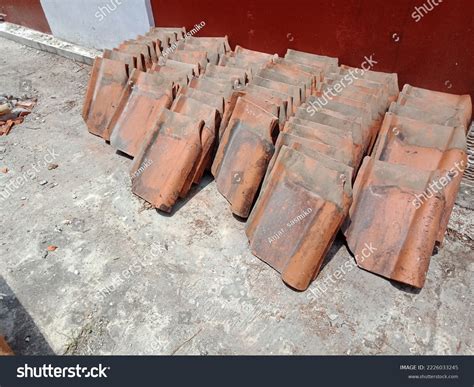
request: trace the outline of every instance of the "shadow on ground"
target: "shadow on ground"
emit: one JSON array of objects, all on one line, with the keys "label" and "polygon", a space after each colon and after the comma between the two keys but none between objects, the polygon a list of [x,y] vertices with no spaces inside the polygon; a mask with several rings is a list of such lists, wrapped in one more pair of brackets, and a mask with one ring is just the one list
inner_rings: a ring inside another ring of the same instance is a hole
[{"label": "shadow on ground", "polygon": [[45,339],[32,318],[15,295],[2,276],[0,274],[0,335],[4,336],[7,342],[16,355],[54,355],[53,351]]}]

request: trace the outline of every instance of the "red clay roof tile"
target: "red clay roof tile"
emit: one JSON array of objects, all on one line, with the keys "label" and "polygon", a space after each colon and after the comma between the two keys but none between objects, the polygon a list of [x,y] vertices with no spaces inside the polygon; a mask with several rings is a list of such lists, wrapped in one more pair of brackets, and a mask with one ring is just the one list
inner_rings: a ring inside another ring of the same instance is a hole
[{"label": "red clay roof tile", "polygon": [[109,138],[106,130],[113,115],[119,103],[122,94],[127,84],[128,80],[127,65],[123,62],[102,58],[97,58],[94,63],[86,94],[82,116],[88,128],[91,133],[105,138],[107,141]]}]

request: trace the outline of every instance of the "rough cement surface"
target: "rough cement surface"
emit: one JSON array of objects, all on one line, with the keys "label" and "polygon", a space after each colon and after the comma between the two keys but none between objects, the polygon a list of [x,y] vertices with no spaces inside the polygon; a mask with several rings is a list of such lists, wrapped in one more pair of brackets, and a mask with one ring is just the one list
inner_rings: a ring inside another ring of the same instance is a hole
[{"label": "rough cement surface", "polygon": [[92,64],[95,58],[101,55],[101,51],[83,47],[77,45],[57,38],[51,35],[47,34],[22,26],[6,22],[0,24],[0,36],[16,42],[36,49],[45,51],[62,56],[66,58],[88,64]]},{"label": "rough cement surface", "polygon": [[[285,287],[276,272],[249,253],[243,223],[233,217],[224,198],[219,194],[210,178],[193,192],[192,196],[170,217],[144,207],[143,203],[131,193],[128,172],[131,161],[117,154],[100,139],[89,134],[80,115],[90,68],[51,54],[37,51],[0,38],[0,51],[9,53],[0,59],[0,93],[21,94],[19,79],[31,81],[33,95],[38,96],[38,105],[23,125],[14,127],[9,137],[0,137],[0,166],[9,168],[8,174],[0,173],[0,188],[35,167],[35,172],[1,204],[0,263],[0,331],[18,354],[292,354],[473,354],[472,302],[473,254],[472,209],[456,206],[445,245],[432,259],[425,288],[417,292],[356,268],[336,279],[332,274],[351,257],[340,237],[336,240],[323,271],[310,288],[313,292],[298,293]],[[50,169],[42,163],[49,151],[54,151],[57,169]],[[328,285],[324,296],[316,297],[318,286]],[[47,253],[48,245],[56,245],[58,250]]]}]

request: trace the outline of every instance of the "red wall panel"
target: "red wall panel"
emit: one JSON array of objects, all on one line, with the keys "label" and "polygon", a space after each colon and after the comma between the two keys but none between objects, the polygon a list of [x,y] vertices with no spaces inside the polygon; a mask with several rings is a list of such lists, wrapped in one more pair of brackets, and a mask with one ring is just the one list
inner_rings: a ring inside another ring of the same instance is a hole
[{"label": "red wall panel", "polygon": [[41,5],[40,0],[0,0],[0,13],[7,14],[6,21],[9,22],[22,25],[46,33],[51,33],[50,28]]},{"label": "red wall panel", "polygon": [[[163,0],[151,0],[156,26],[184,26],[190,30],[194,24],[205,21],[206,25],[197,36],[217,36],[228,35],[232,46],[238,44],[251,49],[283,55],[288,48],[339,57],[341,63],[359,67],[365,55],[372,56],[378,62],[373,70],[398,72],[400,85],[407,83],[436,90],[454,93],[470,93],[474,98],[474,0],[446,0],[434,6],[439,0],[403,0],[391,1],[369,0],[295,0],[291,1],[247,0],[234,1],[194,0],[167,1]],[[416,22],[412,15],[416,8],[424,5],[433,9]]]}]

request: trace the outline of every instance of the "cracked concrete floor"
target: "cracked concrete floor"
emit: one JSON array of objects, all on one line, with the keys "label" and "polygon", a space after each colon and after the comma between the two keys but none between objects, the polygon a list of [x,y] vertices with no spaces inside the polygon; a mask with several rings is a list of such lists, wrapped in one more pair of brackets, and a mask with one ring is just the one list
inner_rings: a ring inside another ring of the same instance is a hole
[{"label": "cracked concrete floor", "polygon": [[[131,193],[128,174],[130,160],[117,154],[100,139],[89,134],[81,118],[82,103],[90,68],[44,52],[40,52],[0,38],[0,51],[6,53],[0,60],[0,93],[19,95],[20,80],[31,82],[31,93],[38,98],[38,104],[25,123],[14,128],[9,136],[0,137],[0,166],[9,168],[8,174],[0,173],[0,187],[36,168],[35,172],[1,204],[0,264],[0,331],[18,354],[380,354],[472,354],[473,205],[469,195],[455,208],[445,246],[432,259],[425,288],[417,293],[359,269],[352,270],[338,280],[330,283],[324,297],[315,298],[311,292],[298,293],[286,288],[275,271],[249,253],[243,224],[232,216],[225,201],[209,177],[172,216],[165,216],[144,207],[142,202]],[[323,281],[351,256],[339,237],[318,280]],[[47,153],[55,155],[56,169],[48,169],[43,162]],[[46,253],[48,245],[56,245],[58,250]],[[319,282],[310,287],[314,291]]]}]

